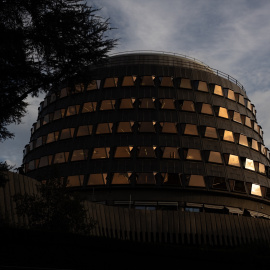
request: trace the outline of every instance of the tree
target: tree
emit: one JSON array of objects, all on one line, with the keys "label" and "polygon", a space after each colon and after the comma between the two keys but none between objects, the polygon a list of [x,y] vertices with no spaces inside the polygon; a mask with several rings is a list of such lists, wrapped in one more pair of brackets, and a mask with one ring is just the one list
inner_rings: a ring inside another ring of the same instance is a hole
[{"label": "tree", "polygon": [[67,183],[62,181],[59,177],[54,179],[51,179],[37,186],[38,190],[37,194],[17,194],[13,197],[17,206],[16,210],[19,217],[27,217],[29,222],[29,228],[50,231],[73,233],[78,233],[89,234],[95,225],[95,221],[91,219],[87,221],[87,214],[82,202],[83,202],[79,193],[73,192],[67,187]]},{"label": "tree", "polygon": [[36,96],[42,92],[58,88],[61,84],[65,83],[72,88],[78,82],[86,84],[91,81],[91,75],[89,71],[89,66],[104,62],[107,58],[107,54],[116,44],[117,40],[109,38],[105,35],[111,29],[109,22],[96,15],[98,11],[80,0],[0,0],[0,32],[1,36],[0,51],[0,106],[1,111],[0,118],[0,141],[13,137],[12,133],[7,130],[6,126],[12,123],[19,123],[26,110],[26,99],[29,95]]}]

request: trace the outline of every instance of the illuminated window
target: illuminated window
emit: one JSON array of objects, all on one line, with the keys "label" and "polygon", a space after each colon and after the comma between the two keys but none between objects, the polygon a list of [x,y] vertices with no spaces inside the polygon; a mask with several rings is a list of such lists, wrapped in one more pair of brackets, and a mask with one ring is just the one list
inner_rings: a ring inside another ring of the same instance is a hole
[{"label": "illuminated window", "polygon": [[71,116],[79,113],[79,110],[80,106],[78,105],[71,105],[73,106],[69,106],[67,109],[66,116]]},{"label": "illuminated window", "polygon": [[68,88],[63,88],[62,90],[61,88],[60,94],[60,98],[66,97],[70,91],[70,89]]},{"label": "illuminated window", "polygon": [[204,177],[201,175],[190,175],[189,177],[188,186],[195,187],[203,187],[207,186],[205,184]]},{"label": "illuminated window", "polygon": [[202,103],[204,104],[202,104],[201,113],[206,114],[213,115],[213,113],[212,106],[209,104]]},{"label": "illuminated window", "polygon": [[118,78],[106,78],[104,84],[103,88],[117,87]]},{"label": "illuminated window", "polygon": [[84,136],[91,135],[92,133],[93,126],[91,125],[85,125],[83,126],[79,126],[77,133],[77,136]]},{"label": "illuminated window", "polygon": [[132,127],[134,124],[134,122],[120,122],[119,124],[118,122],[117,133],[128,133],[132,132]]},{"label": "illuminated window", "polygon": [[266,149],[264,145],[262,143],[261,145],[261,149],[260,150],[263,155],[267,154],[266,153]]},{"label": "illuminated window", "polygon": [[211,151],[210,152],[208,161],[210,162],[219,163],[223,163],[222,161],[221,154],[219,152]]},{"label": "illuminated window", "polygon": [[151,109],[155,109],[155,105],[154,103],[155,99],[153,98],[142,98],[144,99],[140,99],[140,108]]},{"label": "illuminated window", "polygon": [[156,182],[155,177],[153,173],[138,173],[138,174],[136,182],[138,184],[156,184]]},{"label": "illuminated window", "polygon": [[88,185],[105,185],[107,181],[106,182],[107,174],[105,173],[101,173],[97,174],[90,174],[89,177],[88,181]]},{"label": "illuminated window", "polygon": [[161,109],[175,109],[175,107],[174,100],[172,99],[160,99],[161,107]]},{"label": "illuminated window", "polygon": [[125,99],[121,99],[120,105],[119,108],[122,109],[132,109],[134,108],[133,104],[134,106],[135,99],[133,98],[127,98]]},{"label": "illuminated window", "polygon": [[162,158],[175,159],[179,159],[178,149],[175,147],[162,147],[161,149],[163,152]]},{"label": "illuminated window", "polygon": [[97,103],[98,102],[88,102],[83,104],[82,113],[86,113],[96,111]]},{"label": "illuminated window", "polygon": [[80,149],[78,150],[74,150],[72,156],[71,161],[73,161],[86,160],[88,156],[88,150],[86,149]]},{"label": "illuminated window", "polygon": [[155,132],[155,126],[154,128],[155,122],[139,122],[139,132]]},{"label": "illuminated window", "polygon": [[260,185],[256,184],[252,184],[251,190],[251,194],[256,196],[260,196],[261,198],[262,194],[262,193]]},{"label": "illuminated window", "polygon": [[84,179],[84,175],[76,175],[72,176],[68,176],[67,179],[67,186],[71,187],[76,186],[82,186],[83,184]]},{"label": "illuminated window", "polygon": [[181,110],[186,111],[190,111],[195,112],[195,107],[193,101],[189,101],[185,100],[181,106]]},{"label": "illuminated window", "polygon": [[247,101],[247,108],[250,110],[252,110],[251,102],[248,100]]},{"label": "illuminated window", "polygon": [[97,127],[96,134],[107,134],[112,133],[112,129],[113,123],[99,123]]},{"label": "illuminated window", "polygon": [[59,163],[63,163],[68,161],[69,152],[63,152],[59,153],[56,153],[54,157],[54,164]]},{"label": "illuminated window", "polygon": [[230,99],[235,101],[235,95],[233,90],[228,89],[228,97],[227,95],[228,99]]},{"label": "illuminated window", "polygon": [[219,108],[218,116],[224,118],[229,118],[228,115],[227,109],[222,107]]},{"label": "illuminated window", "polygon": [[252,139],[251,148],[255,150],[259,151],[258,142],[256,140]]},{"label": "illuminated window", "polygon": [[53,133],[49,133],[47,136],[47,138],[46,143],[50,143],[58,140],[59,134],[59,132],[51,132]]},{"label": "illuminated window", "polygon": [[65,139],[72,138],[74,134],[74,130],[76,129],[73,128],[66,128],[68,129],[64,129],[61,131],[60,140]]},{"label": "illuminated window", "polygon": [[83,84],[78,84],[76,85],[75,86],[75,93],[79,93],[84,91],[85,88]]},{"label": "illuminated window", "polygon": [[202,160],[200,150],[198,149],[188,149],[187,153],[186,154],[186,159],[189,160]]},{"label": "illuminated window", "polygon": [[249,169],[250,170],[255,171],[254,162],[253,160],[246,158],[245,165],[245,169]]},{"label": "illuminated window", "polygon": [[235,155],[230,154],[229,156],[228,165],[239,167],[240,167],[240,164],[239,157]]},{"label": "illuminated window", "polygon": [[161,173],[161,174],[163,178],[163,184],[166,185],[179,185],[177,186],[181,185],[181,181],[180,176],[178,173]]},{"label": "illuminated window", "polygon": [[218,138],[217,135],[216,129],[212,127],[206,127],[204,136],[210,138],[218,139],[216,138]]},{"label": "illuminated window", "polygon": [[129,179],[129,178],[131,174],[132,173],[114,173],[112,180],[112,184],[130,184]]},{"label": "illuminated window", "polygon": [[164,133],[168,133],[177,134],[177,131],[176,124],[171,122],[161,122],[160,124],[162,128],[161,132]]},{"label": "illuminated window", "polygon": [[223,96],[223,92],[221,86],[217,85],[215,85],[214,90],[214,94],[218,95]]},{"label": "illuminated window", "polygon": [[208,90],[207,83],[202,81],[199,81],[198,88],[197,90],[199,91],[208,92]]},{"label": "illuminated window", "polygon": [[252,128],[251,119],[250,118],[246,116],[245,119],[245,125],[251,128]]},{"label": "illuminated window", "polygon": [[87,87],[87,91],[89,91],[99,89],[100,84],[100,80],[98,81],[94,80],[88,84]]},{"label": "illuminated window", "polygon": [[181,79],[180,88],[192,89],[191,83],[190,79],[183,78]]},{"label": "illuminated window", "polygon": [[49,156],[44,156],[40,158],[39,167],[39,168],[42,167],[47,166],[51,164],[52,158],[53,156],[51,155]]},{"label": "illuminated window", "polygon": [[160,79],[161,83],[160,86],[165,87],[173,87],[173,78],[171,77],[161,77]]},{"label": "illuminated window", "polygon": [[185,127],[184,134],[187,135],[193,135],[198,136],[198,133],[197,126],[193,124],[186,124]]},{"label": "illuminated window", "polygon": [[248,146],[248,141],[246,136],[242,134],[240,134],[239,139],[239,144],[243,145],[248,147],[249,145]]},{"label": "illuminated window", "polygon": [[92,159],[102,159],[109,158],[109,154],[110,148],[106,147],[107,148],[102,147],[100,148],[94,148],[92,156]]},{"label": "illuminated window", "polygon": [[224,130],[223,139],[223,140],[227,141],[234,142],[234,138],[233,133],[232,131]]},{"label": "illuminated window", "polygon": [[61,110],[56,110],[54,113],[53,120],[56,120],[64,117],[65,111],[65,109],[59,109]]},{"label": "illuminated window", "polygon": [[237,122],[242,124],[241,116],[240,113],[236,112],[234,112],[233,119],[233,121]]},{"label": "illuminated window", "polygon": [[120,146],[122,147],[117,147],[115,151],[114,157],[117,158],[130,158],[132,149],[133,149],[133,146]]},{"label": "illuminated window", "polygon": [[102,100],[100,108],[100,110],[114,110],[115,108],[115,100]]},{"label": "illuminated window", "polygon": [[243,105],[245,105],[244,98],[242,95],[239,95],[238,100],[239,103]]},{"label": "illuminated window", "polygon": [[136,78],[136,76],[125,76],[123,79],[122,86],[134,86]]},{"label": "illuminated window", "polygon": [[265,174],[266,173],[265,170],[265,165],[261,163],[259,163],[259,170],[258,168],[259,173]]},{"label": "illuminated window", "polygon": [[155,76],[143,76],[142,78],[141,85],[144,86],[154,86],[154,82]]},{"label": "illuminated window", "polygon": [[[259,133],[259,128],[258,124],[254,121],[254,131],[258,133]],[[45,120],[45,117],[44,118]]]},{"label": "illuminated window", "polygon": [[154,146],[155,147],[149,146],[140,146],[142,147],[138,147],[138,157],[145,158],[154,158],[156,157],[155,150],[156,147]]}]

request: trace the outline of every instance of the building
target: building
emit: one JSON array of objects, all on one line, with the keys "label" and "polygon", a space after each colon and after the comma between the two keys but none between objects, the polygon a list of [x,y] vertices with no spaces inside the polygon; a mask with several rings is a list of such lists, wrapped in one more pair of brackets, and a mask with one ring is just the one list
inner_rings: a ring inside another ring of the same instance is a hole
[{"label": "building", "polygon": [[106,64],[102,66],[91,67],[89,71],[93,79],[89,85],[78,84],[73,90],[65,86],[49,93],[40,105],[37,122],[33,124],[30,143],[25,146],[23,164],[26,175],[40,181],[56,176],[67,180],[71,188],[79,190],[87,200],[100,204],[128,209],[139,209],[147,211],[151,217],[155,211],[167,211],[197,214],[203,217],[213,213],[220,217],[232,220],[239,217],[249,220],[270,220],[269,150],[264,146],[262,127],[257,123],[255,107],[248,98],[243,86],[234,78],[199,61],[186,56],[168,53],[144,52],[134,52],[111,56]]}]

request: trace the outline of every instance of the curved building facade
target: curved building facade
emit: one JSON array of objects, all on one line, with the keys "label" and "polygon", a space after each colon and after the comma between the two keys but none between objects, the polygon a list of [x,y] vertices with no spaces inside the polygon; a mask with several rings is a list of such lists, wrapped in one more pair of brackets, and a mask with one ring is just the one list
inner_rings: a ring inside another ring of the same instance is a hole
[{"label": "curved building facade", "polygon": [[255,107],[248,98],[242,85],[233,78],[194,59],[169,53],[135,52],[111,56],[104,66],[90,68],[89,73],[94,80],[88,85],[78,84],[74,91],[65,86],[49,93],[40,105],[37,122],[33,125],[30,142],[25,148],[23,164],[26,175],[41,181],[57,175],[66,179],[72,188],[80,190],[87,199],[109,205],[118,205],[142,209],[169,209],[193,212],[211,212],[270,218],[269,151],[264,145],[262,127],[257,123]]}]

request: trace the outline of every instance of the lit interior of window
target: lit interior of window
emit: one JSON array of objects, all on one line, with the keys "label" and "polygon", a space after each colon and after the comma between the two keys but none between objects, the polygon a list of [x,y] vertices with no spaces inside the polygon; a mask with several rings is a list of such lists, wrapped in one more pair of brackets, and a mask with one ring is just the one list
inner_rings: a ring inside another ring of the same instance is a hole
[{"label": "lit interior of window", "polygon": [[251,128],[252,127],[251,120],[250,118],[246,116],[245,121],[245,125]]},{"label": "lit interior of window", "polygon": [[183,111],[190,111],[194,112],[195,111],[195,107],[193,101],[184,100],[182,105],[181,108]]},{"label": "lit interior of window", "polygon": [[129,122],[119,122],[117,129],[117,133],[128,133],[132,132],[132,123],[135,124],[132,122],[133,123]]},{"label": "lit interior of window", "polygon": [[174,100],[172,99],[160,99],[161,107],[161,109],[175,109],[175,107]]},{"label": "lit interior of window", "polygon": [[72,138],[74,134],[74,130],[76,129],[73,128],[66,128],[68,129],[64,129],[61,131],[60,140],[65,139]]},{"label": "lit interior of window", "polygon": [[228,90],[228,99],[234,100],[235,102],[235,95],[233,90],[229,89]]},{"label": "lit interior of window", "polygon": [[224,130],[223,140],[227,141],[234,142],[234,138],[233,133],[232,131]]},{"label": "lit interior of window", "polygon": [[204,103],[202,104],[201,113],[206,114],[213,115],[213,113],[212,106],[209,104]]},{"label": "lit interior of window", "polygon": [[181,79],[180,88],[192,89],[191,83],[190,79],[183,78]]},{"label": "lit interior of window", "polygon": [[162,147],[163,153],[162,158],[175,159],[179,159],[178,149],[175,147],[164,147],[163,149]]},{"label": "lit interior of window", "polygon": [[156,182],[155,177],[153,173],[138,173],[138,175],[136,183],[139,184],[156,184]]},{"label": "lit interior of window", "polygon": [[88,185],[102,185],[106,184],[106,180],[107,174],[105,173],[102,173],[98,174],[90,174],[89,177],[88,181]]},{"label": "lit interior of window", "polygon": [[155,132],[155,130],[154,123],[152,122],[140,122],[139,125],[140,123],[139,128],[139,132]]},{"label": "lit interior of window", "polygon": [[144,99],[140,99],[140,108],[151,109],[155,109],[154,99],[150,98],[142,98]]},{"label": "lit interior of window", "polygon": [[96,111],[97,103],[98,102],[88,102],[83,104],[82,113],[86,113]]},{"label": "lit interior of window", "polygon": [[164,133],[168,133],[177,134],[177,129],[175,123],[169,122],[161,122],[160,124],[162,128],[161,132]]},{"label": "lit interior of window", "polygon": [[171,77],[162,77],[160,78],[161,82],[160,86],[165,87],[173,87],[173,78]]},{"label": "lit interior of window", "polygon": [[221,154],[219,152],[211,151],[210,152],[208,161],[211,162],[216,163],[220,163],[221,165],[222,161]]},{"label": "lit interior of window", "polygon": [[214,90],[214,94],[218,95],[223,96],[223,92],[221,86],[217,85],[215,85]]},{"label": "lit interior of window", "polygon": [[136,80],[136,76],[125,76],[123,79],[122,86],[134,86],[135,80]]},{"label": "lit interior of window", "polygon": [[226,108],[220,107],[219,110],[218,116],[220,117],[227,118],[228,118],[228,113]]},{"label": "lit interior of window", "polygon": [[70,116],[73,115],[78,114],[79,110],[79,105],[71,105],[73,106],[69,106],[67,109],[66,116]]},{"label": "lit interior of window", "polygon": [[205,132],[205,137],[214,138],[216,139],[217,137],[218,139],[216,129],[212,127],[206,127]]},{"label": "lit interior of window", "polygon": [[239,144],[243,145],[248,147],[249,145],[248,146],[248,141],[246,136],[242,134],[240,134],[239,139]]},{"label": "lit interior of window", "polygon": [[65,111],[65,109],[61,109],[54,112],[53,120],[56,120],[64,117]]},{"label": "lit interior of window", "polygon": [[251,145],[252,149],[253,149],[258,151],[259,150],[258,146],[258,142],[256,140],[252,139],[252,144]]},{"label": "lit interior of window", "polygon": [[117,158],[129,158],[131,154],[130,151],[134,148],[131,146],[120,146],[122,147],[118,147],[116,148],[114,157]]},{"label": "lit interior of window", "polygon": [[132,109],[134,108],[133,104],[135,101],[135,99],[128,98],[126,99],[121,99],[121,102],[119,108],[122,109]]},{"label": "lit interior of window", "polygon": [[75,86],[75,93],[79,93],[84,91],[84,85],[82,84],[78,84],[76,85]]},{"label": "lit interior of window", "polygon": [[39,167],[42,167],[50,165],[52,160],[52,155],[48,156],[44,156],[40,158]]},{"label": "lit interior of window", "polygon": [[74,150],[72,156],[71,161],[76,161],[83,160],[87,159],[88,155],[88,150],[86,149],[81,149],[77,150]]},{"label": "lit interior of window", "polygon": [[67,179],[67,186],[71,187],[76,186],[81,186],[83,185],[84,175],[75,175],[73,176],[68,176]]},{"label": "lit interior of window", "polygon": [[259,163],[259,173],[265,174],[265,165],[261,163]]},{"label": "lit interior of window", "polygon": [[115,86],[117,86],[118,78],[106,78],[104,84],[103,88],[117,87]]},{"label": "lit interior of window", "polygon": [[90,135],[92,134],[92,130],[93,126],[91,125],[86,125],[82,126],[79,126],[77,133],[77,136],[85,136]]},{"label": "lit interior of window", "polygon": [[199,81],[198,88],[199,91],[208,92],[208,90],[207,83],[202,81]]},{"label": "lit interior of window", "polygon": [[253,160],[246,158],[245,167],[245,168],[250,170],[255,171],[254,162]]},{"label": "lit interior of window", "polygon": [[98,124],[96,132],[96,134],[105,134],[112,133],[112,128],[113,124],[111,123],[101,123],[99,124]]},{"label": "lit interior of window", "polygon": [[138,157],[147,158],[154,158],[156,157],[155,150],[156,147],[148,146],[142,146],[138,148],[139,152],[138,150]]},{"label": "lit interior of window", "polygon": [[202,175],[190,175],[190,177],[189,181],[188,186],[197,187],[205,187],[205,183],[204,178]]},{"label": "lit interior of window", "polygon": [[92,81],[92,82],[88,84],[87,89],[87,91],[89,91],[93,90],[98,89],[97,81],[95,80]]},{"label": "lit interior of window", "polygon": [[63,163],[68,161],[69,152],[63,152],[59,153],[56,153],[54,157],[54,164],[59,163]]},{"label": "lit interior of window", "polygon": [[154,82],[155,76],[143,76],[142,78],[141,85],[144,86],[154,86]]},{"label": "lit interior of window", "polygon": [[230,165],[240,167],[240,164],[239,157],[235,155],[230,154],[229,157],[228,165]]},{"label": "lit interior of window", "polygon": [[198,133],[197,126],[192,124],[186,124],[185,127],[184,134],[187,135],[193,135],[198,136]]},{"label": "lit interior of window", "polygon": [[202,160],[200,150],[196,149],[188,149],[188,150],[187,154],[186,159],[191,160]]},{"label": "lit interior of window", "polygon": [[112,184],[130,184],[129,179],[129,178],[131,174],[132,173],[114,173],[112,180]]},{"label": "lit interior of window", "polygon": [[115,100],[102,100],[100,108],[100,110],[114,110],[115,108]]},{"label": "lit interior of window", "polygon": [[236,112],[234,112],[233,119],[233,121],[237,122],[242,124],[241,116],[240,113]]},{"label": "lit interior of window", "polygon": [[109,158],[109,154],[110,148],[106,147],[107,148],[102,147],[100,148],[94,148],[92,155],[92,159],[102,159]]},{"label": "lit interior of window", "polygon": [[49,133],[47,136],[47,138],[46,143],[50,143],[58,140],[59,132],[51,132],[53,133]]},{"label": "lit interior of window", "polygon": [[252,110],[252,106],[250,101],[248,99],[247,102],[247,108],[250,110]]},{"label": "lit interior of window", "polygon": [[245,105],[244,98],[242,95],[239,95],[239,97],[238,102],[243,105]]},{"label": "lit interior of window", "polygon": [[260,185],[256,184],[252,184],[251,190],[251,194],[253,195],[260,196],[261,198],[262,194]]}]

